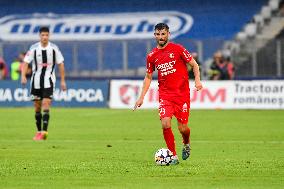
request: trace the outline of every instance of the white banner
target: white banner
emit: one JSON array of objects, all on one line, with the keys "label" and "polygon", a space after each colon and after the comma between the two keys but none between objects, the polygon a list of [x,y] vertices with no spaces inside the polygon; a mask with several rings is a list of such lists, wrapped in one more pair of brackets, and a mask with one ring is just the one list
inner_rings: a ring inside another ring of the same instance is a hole
[{"label": "white banner", "polygon": [[181,12],[173,11],[160,11],[156,12],[121,13],[97,14],[74,14],[62,15],[49,13],[49,14],[14,15],[6,16],[0,19],[0,36],[2,40],[17,41],[21,41],[38,40],[38,31],[41,26],[49,26],[52,40],[103,40],[126,39],[140,39],[153,38],[153,33],[154,27],[157,23],[162,22],[166,23],[169,25],[171,33],[171,37],[174,38],[189,31],[193,23],[193,18],[189,15]]},{"label": "white banner", "polygon": [[[143,81],[126,80],[111,80],[110,89],[110,107],[113,108],[133,108],[134,105],[141,91],[142,85],[143,85]],[[146,94],[143,106],[140,108],[153,108],[158,107],[158,82],[156,81],[152,81],[152,82],[147,94]]]},{"label": "white banner", "polygon": [[[269,81],[203,81],[203,85],[204,87],[202,91],[196,91],[194,88],[194,82],[190,81],[191,87],[191,108],[194,109],[262,109],[284,109],[284,81],[280,80],[273,80]],[[136,100],[139,96],[143,85],[143,81],[123,80],[112,80],[110,88],[110,108],[133,108]],[[151,86],[144,100],[144,103],[141,108],[158,108],[158,85],[157,81],[152,81]]]}]

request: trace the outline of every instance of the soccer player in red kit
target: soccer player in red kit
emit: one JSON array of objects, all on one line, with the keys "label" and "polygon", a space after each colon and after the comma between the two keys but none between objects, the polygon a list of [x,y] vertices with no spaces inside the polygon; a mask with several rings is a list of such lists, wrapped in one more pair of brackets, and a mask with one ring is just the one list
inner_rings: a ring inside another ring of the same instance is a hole
[{"label": "soccer player in red kit", "polygon": [[188,121],[190,105],[190,94],[188,73],[187,68],[187,64],[192,66],[195,77],[195,86],[197,90],[202,90],[202,85],[200,81],[200,77],[199,66],[188,51],[181,45],[169,42],[169,36],[170,34],[168,25],[164,23],[160,23],[155,26],[154,35],[156,39],[157,45],[147,56],[147,70],[140,96],[136,102],[133,110],[142,105],[145,96],[148,90],[152,80],[152,75],[156,68],[158,71],[159,95],[159,114],[162,126],[165,141],[169,150],[172,151],[175,157],[172,164],[177,164],[179,163],[175,147],[175,141],[171,126],[171,120],[173,115],[177,118],[178,128],[183,138],[182,160],[186,160],[190,155],[190,129],[188,126]]}]

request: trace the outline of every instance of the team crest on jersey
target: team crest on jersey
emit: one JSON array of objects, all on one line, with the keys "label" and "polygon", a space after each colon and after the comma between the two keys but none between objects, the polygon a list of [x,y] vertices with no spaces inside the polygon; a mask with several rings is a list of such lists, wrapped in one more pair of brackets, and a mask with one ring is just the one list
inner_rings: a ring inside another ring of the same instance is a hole
[{"label": "team crest on jersey", "polygon": [[170,53],[169,56],[170,58],[174,58],[174,53]]}]

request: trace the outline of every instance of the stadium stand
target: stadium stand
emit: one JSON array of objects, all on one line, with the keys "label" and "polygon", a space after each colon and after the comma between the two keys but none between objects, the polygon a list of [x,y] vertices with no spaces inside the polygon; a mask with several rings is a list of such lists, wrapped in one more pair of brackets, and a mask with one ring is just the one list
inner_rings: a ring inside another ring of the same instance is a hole
[{"label": "stadium stand", "polygon": [[[11,15],[22,15],[38,13],[73,14],[89,14],[112,13],[135,12],[172,11],[177,11],[189,14],[193,17],[193,25],[189,32],[182,34],[173,40],[182,44],[193,52],[198,52],[201,62],[209,58],[229,40],[236,36],[235,41],[231,42],[230,46],[238,46],[242,45],[241,41],[245,41],[248,38],[253,38],[268,23],[274,23],[271,17],[278,9],[276,5],[279,1],[274,0],[270,0],[268,4],[266,0],[246,0],[235,1],[217,0],[213,2],[209,0],[200,1],[196,0],[189,1],[185,0],[181,0],[177,2],[169,0],[161,1],[146,1],[142,3],[139,0],[118,2],[114,0],[94,1],[89,0],[83,1],[69,0],[55,1],[57,0],[43,1],[29,1],[25,2],[18,0],[0,1],[0,17]],[[110,77],[115,75],[119,77],[142,77],[146,54],[155,44],[151,38],[146,40],[126,40],[106,41],[102,40],[98,41],[60,41],[56,42],[62,50],[65,57],[67,76],[72,77]],[[26,50],[33,41],[14,42],[3,40],[0,45],[2,55],[9,65],[19,52]],[[241,29],[246,23],[248,23],[242,32]],[[249,21],[254,17],[254,22]]]},{"label": "stadium stand", "polygon": [[283,78],[283,58],[281,49],[284,49],[284,42],[282,33],[284,28],[284,15],[281,14],[281,4],[284,4],[279,0],[269,0],[260,10],[260,12],[253,16],[253,20],[249,23],[244,26],[244,29],[237,34],[234,40],[227,44],[224,49],[230,49],[234,61],[237,65],[238,78],[258,78],[262,79],[269,78]]}]

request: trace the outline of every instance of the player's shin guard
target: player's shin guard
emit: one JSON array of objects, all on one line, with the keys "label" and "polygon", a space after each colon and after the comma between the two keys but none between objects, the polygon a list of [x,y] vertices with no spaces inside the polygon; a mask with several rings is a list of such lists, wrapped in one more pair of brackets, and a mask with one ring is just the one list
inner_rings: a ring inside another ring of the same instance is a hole
[{"label": "player's shin guard", "polygon": [[42,116],[41,112],[36,112],[35,114],[36,124],[38,132],[41,132],[42,128],[41,127],[42,121],[41,123],[42,117]]},{"label": "player's shin guard", "polygon": [[47,131],[48,129],[48,124],[50,116],[49,114],[49,110],[44,110],[43,113],[43,118],[42,116],[43,124],[43,131]]},{"label": "player's shin guard", "polygon": [[182,135],[183,139],[183,143],[185,144],[189,144],[190,142],[190,129],[187,125],[187,127],[179,128],[179,130]]},{"label": "player's shin guard", "polygon": [[176,155],[175,145],[175,141],[173,133],[171,128],[165,128],[164,130],[163,128],[163,133],[165,141],[169,150],[174,154],[172,155]]}]

